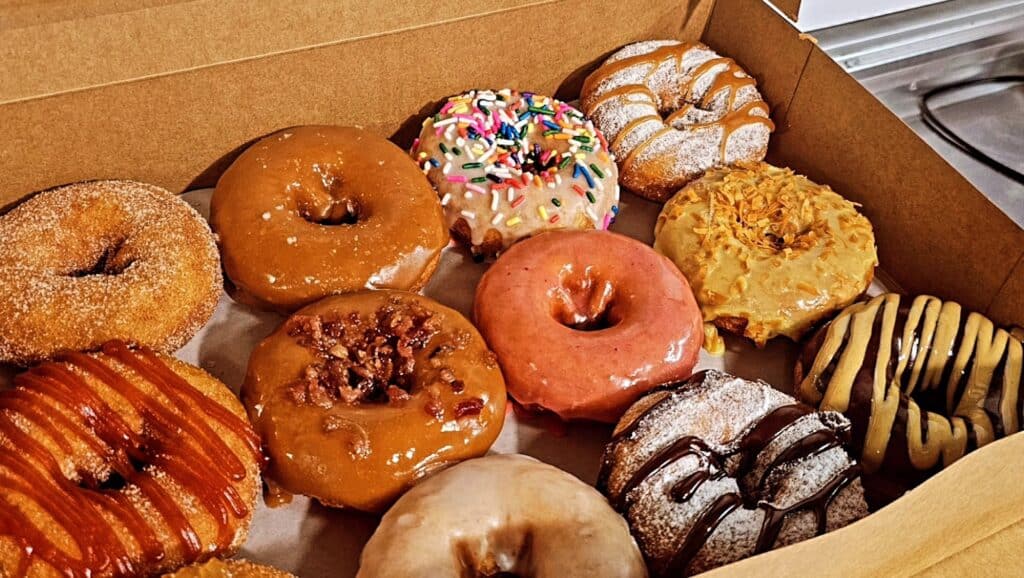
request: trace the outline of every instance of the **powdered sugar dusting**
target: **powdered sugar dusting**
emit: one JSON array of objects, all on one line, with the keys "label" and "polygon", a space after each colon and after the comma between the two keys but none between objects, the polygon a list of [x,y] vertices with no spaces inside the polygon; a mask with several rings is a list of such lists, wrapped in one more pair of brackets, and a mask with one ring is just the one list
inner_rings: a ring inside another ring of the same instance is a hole
[{"label": "powdered sugar dusting", "polygon": [[0,218],[0,324],[0,360],[23,364],[47,358],[63,351],[95,349],[105,341],[119,339],[171,352],[186,343],[211,316],[222,288],[219,258],[211,231],[203,218],[184,201],[160,187],[129,181],[91,181],[42,192]]}]

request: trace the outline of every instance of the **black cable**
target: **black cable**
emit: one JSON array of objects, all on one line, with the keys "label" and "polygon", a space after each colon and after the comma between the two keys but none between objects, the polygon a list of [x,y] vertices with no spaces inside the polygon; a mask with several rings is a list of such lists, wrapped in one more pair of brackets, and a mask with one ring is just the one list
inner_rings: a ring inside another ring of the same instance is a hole
[{"label": "black cable", "polygon": [[1024,75],[1002,75],[965,80],[938,86],[930,89],[919,97],[919,108],[923,122],[937,133],[942,139],[983,164],[1005,176],[1024,185],[1024,174],[1005,164],[993,158],[968,142],[954,132],[935,116],[928,103],[933,97],[949,92],[970,86],[993,83],[1017,83],[1024,82]]}]

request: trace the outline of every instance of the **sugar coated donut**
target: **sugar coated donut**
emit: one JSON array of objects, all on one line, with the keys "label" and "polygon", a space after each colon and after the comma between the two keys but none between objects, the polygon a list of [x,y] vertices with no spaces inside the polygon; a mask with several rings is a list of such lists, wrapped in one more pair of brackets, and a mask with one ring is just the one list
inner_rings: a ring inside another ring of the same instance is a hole
[{"label": "sugar coated donut", "polygon": [[662,202],[708,168],[742,161],[759,161],[765,157],[770,133],[774,130],[767,105],[756,88],[756,82],[731,59],[720,56],[702,44],[665,40],[634,43],[622,48],[586,79],[581,93],[581,107],[607,137],[619,163],[622,185],[641,196]]},{"label": "sugar coated donut", "polygon": [[475,255],[495,255],[520,239],[550,229],[607,229],[618,211],[619,192],[616,166],[603,136],[578,110],[554,98],[504,89],[473,91],[449,98],[437,114],[424,121],[421,135],[411,151],[441,196],[447,222],[455,237],[468,244]]},{"label": "sugar coated donut", "polygon": [[215,558],[203,563],[192,565],[182,568],[171,574],[165,574],[163,578],[295,578],[292,574],[267,566],[257,564],[244,560],[223,560]]},{"label": "sugar coated donut", "polygon": [[208,225],[193,208],[176,196],[157,186],[128,181],[91,181],[41,192],[0,218],[0,361],[24,365],[53,357],[61,352],[94,350],[107,340],[119,339],[169,353],[184,345],[211,317],[221,292],[222,280],[216,247]]},{"label": "sugar coated donut", "polygon": [[238,300],[269,309],[292,311],[327,295],[370,289],[420,289],[432,274],[449,239],[436,193],[403,151],[385,139],[354,127],[307,126],[286,129],[260,140],[243,152],[220,178],[211,201],[211,224],[219,236],[225,270],[233,284],[232,295]]},{"label": "sugar coated donut", "polygon": [[371,511],[380,511],[420,477],[454,462],[484,454],[501,431],[505,410],[505,385],[496,361],[473,326],[462,315],[427,298],[406,292],[372,291],[328,298],[300,310],[253,351],[241,395],[270,459],[268,476],[285,490],[314,497],[325,505]]},{"label": "sugar coated donut", "polygon": [[245,542],[259,490],[261,457],[259,441],[245,417],[242,406],[228,388],[202,370],[144,348],[133,349],[119,342],[110,342],[98,354],[69,353],[56,362],[46,362],[16,377],[15,387],[0,394],[0,576],[65,577],[149,576],[212,556],[231,554]]},{"label": "sugar coated donut", "polygon": [[610,232],[549,232],[514,245],[484,274],[475,296],[475,319],[486,340],[498,356],[512,397],[528,408],[546,409],[565,419],[583,419],[614,422],[637,397],[658,384],[687,377],[696,362],[703,338],[700,314],[686,280],[670,262],[639,241]]},{"label": "sugar coated donut", "polygon": [[409,576],[430,576],[436,578],[459,578],[467,576],[530,576],[536,578],[641,578],[647,575],[642,559],[623,519],[616,514],[597,491],[564,471],[522,455],[494,455],[465,462],[433,476],[410,490],[387,512],[362,553],[358,578],[403,578]]},{"label": "sugar coated donut", "polygon": [[860,468],[845,449],[850,423],[836,412],[818,412],[760,381],[754,382],[709,370],[647,394],[625,413],[606,449],[598,485],[627,520],[654,577],[672,577],[696,574],[755,554],[801,541],[846,525],[869,514],[860,477]]},{"label": "sugar coated donut", "polygon": [[1022,420],[1021,389],[1024,384],[1024,348],[1019,340],[980,314],[964,311],[959,304],[929,296],[905,297],[895,294],[884,294],[846,308],[807,344],[796,366],[797,393],[805,402],[845,413],[853,424],[853,443],[865,468],[874,499],[889,501],[974,449],[1019,431]]},{"label": "sugar coated donut", "polygon": [[680,191],[664,207],[656,223],[654,248],[671,259],[692,284],[706,322],[727,331],[742,334],[760,346],[778,334],[795,340],[831,313],[853,302],[870,285],[877,260],[871,223],[851,203],[825,186],[819,185],[788,170],[761,163],[752,163],[730,168],[713,169]]}]

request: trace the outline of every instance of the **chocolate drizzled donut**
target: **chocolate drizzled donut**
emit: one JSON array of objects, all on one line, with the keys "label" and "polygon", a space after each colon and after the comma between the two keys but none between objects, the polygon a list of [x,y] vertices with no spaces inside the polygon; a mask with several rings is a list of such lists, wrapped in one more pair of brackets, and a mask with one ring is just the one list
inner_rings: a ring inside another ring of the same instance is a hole
[{"label": "chocolate drizzled donut", "polygon": [[752,382],[713,370],[647,394],[632,406],[617,425],[611,444],[606,448],[598,486],[626,518],[654,576],[672,576],[694,574],[847,525],[868,513],[860,481],[860,468],[844,449],[849,422],[835,412],[817,412],[762,382]]},{"label": "chocolate drizzled donut", "polygon": [[852,443],[868,475],[865,481],[873,500],[889,501],[974,449],[1020,429],[1023,344],[981,314],[962,311],[961,305],[929,296],[910,298],[887,293],[848,307],[807,344],[796,366],[797,395],[805,402],[844,413],[852,423]]}]

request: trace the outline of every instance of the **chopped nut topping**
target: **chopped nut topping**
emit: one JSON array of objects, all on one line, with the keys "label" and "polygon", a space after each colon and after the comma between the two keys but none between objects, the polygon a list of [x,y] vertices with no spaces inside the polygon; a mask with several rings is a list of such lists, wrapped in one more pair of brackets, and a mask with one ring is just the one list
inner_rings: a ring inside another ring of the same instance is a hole
[{"label": "chopped nut topping", "polygon": [[456,419],[472,415],[478,415],[482,410],[484,404],[482,399],[478,398],[473,398],[460,402],[456,405],[454,410]]}]

